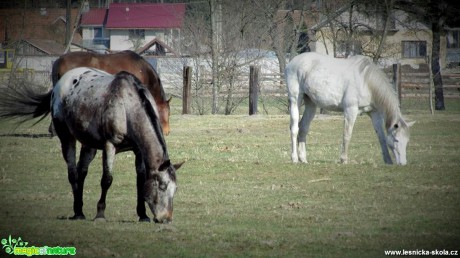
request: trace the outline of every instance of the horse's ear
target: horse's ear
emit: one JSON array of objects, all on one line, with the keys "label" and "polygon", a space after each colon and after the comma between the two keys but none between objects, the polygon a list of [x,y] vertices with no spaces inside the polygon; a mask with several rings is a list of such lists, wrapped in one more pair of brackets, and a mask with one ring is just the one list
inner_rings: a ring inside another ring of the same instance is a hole
[{"label": "horse's ear", "polygon": [[178,170],[185,162],[184,160],[183,162],[176,164],[173,165],[176,170]]},{"label": "horse's ear", "polygon": [[412,122],[407,122],[407,127],[411,127],[417,122],[415,121],[410,121]]},{"label": "horse's ear", "polygon": [[171,163],[169,159],[165,161],[160,165],[160,166],[158,170],[160,171],[164,171],[165,170],[172,165],[171,164]]}]

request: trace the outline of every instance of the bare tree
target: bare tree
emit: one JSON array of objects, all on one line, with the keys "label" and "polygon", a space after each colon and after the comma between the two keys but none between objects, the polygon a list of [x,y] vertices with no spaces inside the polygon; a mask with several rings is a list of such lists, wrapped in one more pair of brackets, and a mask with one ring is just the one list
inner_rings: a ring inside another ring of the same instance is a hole
[{"label": "bare tree", "polygon": [[[222,1],[210,0],[203,3],[193,4],[187,15],[187,21],[183,31],[184,43],[183,49],[192,57],[195,66],[194,73],[195,78],[191,81],[196,94],[194,99],[201,98],[193,103],[200,109],[200,113],[206,112],[204,97],[211,93],[211,113],[218,113],[231,114],[242,101],[247,98],[247,94],[241,95],[242,88],[247,87],[248,82],[240,76],[246,74],[249,64],[262,57],[254,53],[251,49],[266,48],[267,41],[262,29],[264,25],[257,21],[256,10],[251,3],[243,0],[235,1]],[[211,9],[216,10],[217,14],[212,15]],[[211,80],[207,75],[211,69]]]},{"label": "bare tree", "polygon": [[442,76],[441,75],[440,60],[441,37],[445,32],[446,26],[460,26],[460,9],[457,1],[453,0],[438,0],[436,1],[432,0],[428,1],[424,0],[395,0],[395,8],[400,9],[408,13],[412,14],[413,19],[426,24],[431,27],[432,33],[431,70],[435,91],[435,110],[445,110]]},{"label": "bare tree", "polygon": [[258,23],[265,24],[264,29],[266,35],[268,35],[268,40],[269,46],[275,53],[278,59],[280,73],[283,73],[287,62],[286,55],[294,56],[299,53],[299,47],[304,47],[299,45],[299,39],[302,34],[305,35],[308,30],[306,23],[306,17],[313,14],[309,11],[313,1],[309,0],[298,1],[297,5],[295,5],[291,2],[286,0],[254,0],[253,5],[257,8],[256,18],[254,18]]},{"label": "bare tree", "polygon": [[312,28],[318,32],[319,38],[323,42],[327,53],[331,51],[327,47],[325,40],[332,42],[332,49],[332,53],[336,56],[346,57],[352,54],[363,54],[372,57],[375,63],[382,57],[395,56],[398,52],[398,47],[394,44],[387,42],[387,34],[395,25],[395,21],[393,13],[394,0],[357,0],[339,3],[331,0],[325,0],[319,10],[322,19]]},{"label": "bare tree", "polygon": [[219,53],[221,49],[222,39],[221,41],[222,25],[222,6],[220,0],[209,0],[210,11],[211,15],[211,53],[212,61],[211,65],[212,69],[212,113],[215,114],[218,112],[218,97],[220,84],[219,77]]}]

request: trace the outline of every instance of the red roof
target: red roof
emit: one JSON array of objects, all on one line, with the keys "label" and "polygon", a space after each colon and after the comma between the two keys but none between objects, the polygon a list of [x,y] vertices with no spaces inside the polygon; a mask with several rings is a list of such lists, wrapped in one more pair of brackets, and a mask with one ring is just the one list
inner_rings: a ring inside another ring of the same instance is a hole
[{"label": "red roof", "polygon": [[168,28],[180,28],[183,24],[185,12],[185,4],[162,4],[140,3],[111,3],[109,9],[106,27],[109,29],[131,29]]},{"label": "red roof", "polygon": [[87,12],[82,15],[81,21],[81,25],[86,26],[103,26],[105,22],[108,10],[109,9],[103,8],[97,9],[91,9]]}]

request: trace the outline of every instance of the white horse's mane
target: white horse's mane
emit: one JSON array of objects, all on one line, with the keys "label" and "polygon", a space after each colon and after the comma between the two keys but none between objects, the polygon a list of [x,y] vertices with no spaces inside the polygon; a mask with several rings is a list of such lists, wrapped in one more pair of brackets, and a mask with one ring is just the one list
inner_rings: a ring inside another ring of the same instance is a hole
[{"label": "white horse's mane", "polygon": [[375,107],[383,113],[385,118],[386,128],[388,128],[401,119],[401,114],[399,106],[399,101],[393,88],[386,74],[380,69],[367,57],[360,56],[358,57],[352,57],[357,59],[357,65],[359,66],[359,70],[363,75],[365,82],[368,86],[370,91],[371,91],[372,97]]}]

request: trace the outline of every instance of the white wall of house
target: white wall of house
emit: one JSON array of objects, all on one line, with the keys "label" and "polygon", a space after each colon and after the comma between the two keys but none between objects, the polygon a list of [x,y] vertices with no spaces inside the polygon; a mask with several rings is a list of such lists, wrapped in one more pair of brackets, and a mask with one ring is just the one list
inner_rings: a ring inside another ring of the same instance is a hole
[{"label": "white wall of house", "polygon": [[[427,64],[427,56],[431,56],[432,38],[431,30],[423,24],[416,22],[405,22],[408,15],[401,11],[394,12],[396,20],[393,29],[388,32],[384,49],[380,62],[382,66],[388,66],[394,63],[408,64],[415,67],[421,64]],[[315,48],[317,52],[334,56],[333,45],[333,38],[329,27],[323,27],[321,31],[317,31],[316,36]],[[415,42],[426,42],[421,44],[426,44],[426,56],[404,56],[402,52],[407,51],[407,44],[412,45],[419,44]],[[358,27],[356,34],[363,34],[357,39],[368,52],[377,48],[377,45],[370,43],[371,36],[362,33],[366,29],[363,27]],[[368,19],[364,16],[354,12],[353,17],[355,18],[354,23],[361,23],[375,28],[379,22],[377,22],[375,16]],[[440,62],[443,69],[446,65],[446,40],[444,36],[441,39],[441,58]],[[337,18],[344,24],[348,24],[349,14],[350,13],[346,12]],[[403,49],[406,44],[406,50]],[[402,20],[403,23],[397,22]]]},{"label": "white wall of house", "polygon": [[52,85],[51,80],[51,75],[52,65],[59,56],[18,56],[15,61],[15,66],[20,69],[15,71],[34,83],[33,84],[37,86],[41,86],[45,89],[49,89]]},{"label": "white wall of house", "polygon": [[90,40],[94,38],[94,34],[93,27],[83,27],[82,30],[82,39],[85,40]]},{"label": "white wall of house", "polygon": [[164,35],[165,35],[163,30],[145,30],[145,37],[139,41],[134,39],[130,39],[129,34],[129,30],[125,30],[111,29],[110,32],[110,49],[114,51],[131,50],[135,50],[135,44],[137,44],[139,48],[156,38],[161,39],[159,40],[164,40]]},{"label": "white wall of house", "polygon": [[[109,49],[113,51],[133,50],[137,47],[141,47],[153,40],[157,38],[175,49],[180,49],[179,43],[180,31],[179,29],[148,29],[144,30],[145,38],[138,40],[130,39],[130,29],[104,29],[103,34],[105,38],[109,38],[110,42]],[[88,44],[95,38],[94,27],[87,26],[82,28],[82,38],[84,43],[83,45],[90,48],[95,48]]]},{"label": "white wall of house", "polygon": [[[104,45],[106,43],[105,39],[109,39],[109,31],[101,27],[85,26],[86,27],[82,27],[82,34],[83,46],[87,48],[99,51],[105,52],[105,50],[109,47]],[[99,29],[99,34],[95,31]]]},{"label": "white wall of house", "polygon": [[18,68],[27,69],[31,69],[37,71],[51,71],[52,69],[52,65],[54,62],[59,56],[18,56],[15,61]]}]

